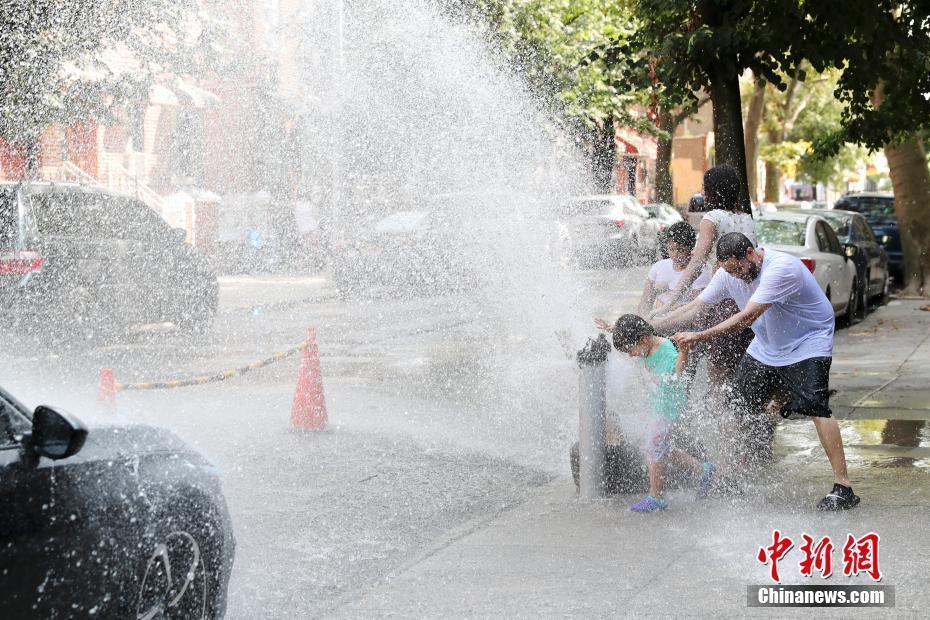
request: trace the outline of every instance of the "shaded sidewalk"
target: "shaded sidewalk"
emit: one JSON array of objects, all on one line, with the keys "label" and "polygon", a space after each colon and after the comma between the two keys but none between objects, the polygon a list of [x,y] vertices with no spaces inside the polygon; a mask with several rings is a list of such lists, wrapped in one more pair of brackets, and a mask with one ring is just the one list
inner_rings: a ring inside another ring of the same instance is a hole
[{"label": "shaded sidewalk", "polygon": [[831,379],[831,386],[838,391],[830,402],[838,419],[875,419],[930,420],[930,312],[919,310],[928,303],[926,299],[894,299],[887,306],[879,307],[864,321],[847,330],[837,331]]}]

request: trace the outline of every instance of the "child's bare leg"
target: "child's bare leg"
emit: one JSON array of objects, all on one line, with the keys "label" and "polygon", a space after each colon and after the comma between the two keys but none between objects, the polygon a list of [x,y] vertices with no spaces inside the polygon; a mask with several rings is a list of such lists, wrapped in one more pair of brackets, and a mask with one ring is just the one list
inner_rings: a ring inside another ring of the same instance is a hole
[{"label": "child's bare leg", "polygon": [[703,463],[691,455],[683,451],[676,449],[670,451],[669,458],[684,467],[688,468],[696,475],[700,475],[703,471]]},{"label": "child's bare leg", "polygon": [[650,463],[648,466],[648,472],[650,484],[650,495],[659,500],[662,496],[664,485],[665,463],[660,461],[661,462]]}]

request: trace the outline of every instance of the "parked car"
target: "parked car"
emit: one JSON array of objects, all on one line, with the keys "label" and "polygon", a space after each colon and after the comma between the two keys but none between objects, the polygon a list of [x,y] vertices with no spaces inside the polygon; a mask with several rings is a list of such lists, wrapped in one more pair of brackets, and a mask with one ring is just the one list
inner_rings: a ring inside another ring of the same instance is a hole
[{"label": "parked car", "polygon": [[888,298],[890,285],[889,258],[886,251],[881,245],[863,216],[853,212],[834,209],[811,210],[812,213],[824,218],[833,229],[841,243],[854,246],[854,251],[851,257],[856,265],[860,292],[859,308],[863,316],[873,299],[883,303]]},{"label": "parked car", "polygon": [[0,607],[5,618],[97,617],[104,618],[221,618],[225,612],[227,591],[235,545],[230,520],[216,471],[198,454],[168,431],[142,426],[88,428],[75,417],[57,408],[42,405],[32,410],[0,388]]},{"label": "parked car", "polygon": [[644,204],[644,208],[650,216],[646,223],[655,228],[656,246],[654,252],[655,258],[667,258],[665,246],[665,232],[667,228],[674,224],[684,220],[679,211],[672,206],[665,203]]},{"label": "parked car", "polygon": [[696,231],[698,231],[702,220],[706,212],[711,210],[705,203],[703,195],[700,193],[695,193],[689,200],[687,208],[687,215],[686,219]]},{"label": "parked car", "polygon": [[185,329],[202,329],[209,325],[217,312],[218,285],[215,273],[200,254],[184,241],[185,231],[171,228],[157,213],[136,199],[86,185],[38,183],[0,184],[0,292],[5,300],[0,312],[8,324],[85,339],[101,332],[131,325],[170,321]]},{"label": "parked car", "polygon": [[458,245],[459,236],[452,231],[453,221],[440,211],[423,209],[396,212],[371,222],[363,222],[355,229],[338,234],[331,244],[331,276],[336,286],[344,296],[369,293],[374,288],[396,295],[437,294],[466,287],[474,283],[475,273],[469,266],[467,256]]},{"label": "parked car", "polygon": [[813,274],[833,306],[835,314],[841,317],[845,323],[850,323],[859,316],[858,306],[859,294],[856,265],[847,254],[847,249],[840,242],[826,220],[807,211],[781,211],[762,215],[756,222],[756,234],[760,246],[796,255]]},{"label": "parked car", "polygon": [[869,224],[874,234],[888,254],[890,271],[895,279],[900,283],[903,279],[903,256],[898,225],[894,208],[894,197],[891,193],[869,192],[848,194],[842,197],[834,204],[834,209],[856,212],[863,216]]},{"label": "parked car", "polygon": [[558,208],[557,219],[567,241],[573,261],[584,267],[611,267],[650,258],[657,242],[658,226],[649,223],[649,213],[630,195],[590,195],[576,198],[565,202]]},{"label": "parked car", "polygon": [[661,232],[670,226],[678,222],[683,221],[683,218],[679,211],[672,206],[665,203],[644,204],[644,209],[648,212],[649,218],[657,223]]}]

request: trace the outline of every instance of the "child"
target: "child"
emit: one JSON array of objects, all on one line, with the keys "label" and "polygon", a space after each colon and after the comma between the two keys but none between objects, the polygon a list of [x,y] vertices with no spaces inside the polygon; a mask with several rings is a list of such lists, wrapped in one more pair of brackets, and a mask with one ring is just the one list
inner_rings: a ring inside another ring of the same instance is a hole
[{"label": "child", "polygon": [[638,512],[650,512],[667,509],[668,504],[663,498],[665,464],[671,459],[691,469],[698,478],[697,497],[702,498],[707,496],[715,466],[709,463],[703,463],[685,452],[670,446],[670,435],[675,422],[687,405],[686,389],[680,376],[687,364],[688,354],[686,350],[678,351],[670,340],[657,335],[651,325],[638,315],[626,314],[618,319],[612,329],[614,348],[633,357],[641,357],[656,385],[652,395],[653,417],[649,425],[644,446],[650,484],[650,495],[631,506],[631,510]]},{"label": "child", "polygon": [[[673,296],[671,292],[679,282],[682,274],[690,262],[696,241],[696,232],[687,222],[677,222],[668,228],[665,234],[665,244],[668,257],[653,264],[650,269],[637,311],[639,315],[648,317],[656,311],[662,310],[671,300]],[[687,303],[697,296],[709,282],[709,276],[706,270],[697,278],[681,301]]]}]

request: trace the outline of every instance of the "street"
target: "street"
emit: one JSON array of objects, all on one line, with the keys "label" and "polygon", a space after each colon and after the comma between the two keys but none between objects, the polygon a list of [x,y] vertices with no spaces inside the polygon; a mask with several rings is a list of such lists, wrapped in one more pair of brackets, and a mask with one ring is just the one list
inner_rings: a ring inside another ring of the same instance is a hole
[{"label": "street", "polygon": [[[323,276],[255,276],[222,277],[221,309],[213,332],[191,338],[166,327],[130,334],[125,341],[58,354],[37,354],[23,343],[3,360],[0,383],[33,405],[52,402],[94,422],[167,426],[219,467],[237,538],[237,555],[230,587],[228,618],[317,616],[333,613],[359,617],[392,610],[395,601],[374,612],[367,594],[409,582],[421,560],[494,519],[513,519],[543,498],[577,514],[568,468],[567,450],[577,431],[574,362],[564,355],[537,361],[525,377],[508,377],[521,357],[495,358],[468,298],[448,296],[403,300],[375,294],[363,299],[343,300]],[[181,389],[119,392],[115,414],[100,410],[94,400],[99,368],[112,367],[119,382],[180,378],[241,366],[303,340],[308,326],[317,327],[330,425],[322,432],[297,432],[288,427],[298,363],[297,356],[223,382]],[[852,470],[876,472],[856,488],[870,502],[890,484],[919,504],[926,489],[927,437],[921,426],[912,428],[911,448],[874,440],[874,421],[844,422]],[[788,488],[800,473],[804,488],[827,481],[811,425],[794,421],[778,434],[779,469],[762,505],[750,504],[756,531],[787,494],[792,510],[804,512],[810,498]],[[617,271],[589,271],[576,274],[598,296],[589,304],[606,317],[635,307],[643,267]],[[873,394],[886,378],[861,369],[856,360],[838,359],[834,371],[860,382],[858,394]],[[889,307],[850,331],[838,331],[838,346],[868,346],[864,339],[875,335]],[[503,597],[486,607],[459,607],[451,597],[442,608],[431,607],[427,596],[424,609],[451,613],[465,609],[493,615]],[[622,505],[604,509],[590,533],[607,526],[603,517],[627,519]],[[860,530],[853,512],[848,527]],[[523,343],[527,335],[515,333],[510,338]],[[850,402],[844,390],[835,400]],[[857,418],[870,417],[861,406]]]},{"label": "street", "polygon": [[[837,615],[927,615],[930,482],[930,196],[930,3],[718,2],[460,0],[51,2],[11,0],[0,13],[0,608],[10,618],[253,618],[744,616],[770,605],[792,618],[824,602],[800,600],[810,592],[858,595],[825,602]],[[800,598],[761,600],[770,589]],[[700,289],[703,302],[679,310]]]},{"label": "street", "polygon": [[[221,309],[213,331],[193,338],[159,326],[131,333],[119,341],[52,354],[20,340],[3,356],[0,383],[31,406],[52,402],[93,423],[141,423],[168,427],[219,467],[237,538],[237,557],[230,585],[229,618],[319,616],[380,583],[451,529],[476,519],[497,514],[523,502],[538,486],[567,473],[567,448],[575,434],[574,362],[558,350],[553,359],[533,362],[537,368],[506,367],[515,360],[492,348],[467,298],[446,296],[394,301],[384,294],[344,301],[322,275],[306,276],[240,276],[221,278]],[[221,383],[168,390],[119,392],[115,415],[99,410],[95,398],[100,368],[110,367],[120,383],[181,378],[242,366],[304,340],[308,326],[316,326],[330,426],[323,432],[294,432],[289,425],[299,355]],[[645,270],[637,268],[621,272],[591,271],[580,276],[600,293],[605,314],[616,304],[633,305],[639,296],[633,285]],[[526,340],[528,334],[509,334],[514,343]]]}]

